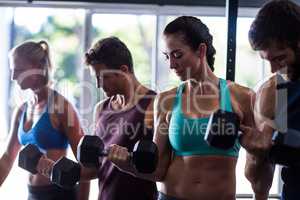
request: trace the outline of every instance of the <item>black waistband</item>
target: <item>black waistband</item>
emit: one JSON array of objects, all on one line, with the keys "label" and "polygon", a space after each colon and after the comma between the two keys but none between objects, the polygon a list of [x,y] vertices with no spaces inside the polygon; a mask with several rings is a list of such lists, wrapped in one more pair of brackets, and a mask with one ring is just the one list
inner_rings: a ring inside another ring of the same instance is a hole
[{"label": "black waistband", "polygon": [[28,185],[28,189],[29,193],[39,194],[40,193],[50,193],[50,194],[54,192],[72,191],[76,191],[79,186],[77,184],[74,188],[70,189],[65,189],[54,184],[52,184],[50,185],[40,186],[36,186]]}]

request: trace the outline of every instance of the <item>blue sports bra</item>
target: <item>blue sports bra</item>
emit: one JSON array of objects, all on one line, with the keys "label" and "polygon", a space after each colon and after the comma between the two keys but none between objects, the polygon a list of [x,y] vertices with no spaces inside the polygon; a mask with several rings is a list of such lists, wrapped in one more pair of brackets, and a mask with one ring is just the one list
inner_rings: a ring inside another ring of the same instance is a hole
[{"label": "blue sports bra", "polygon": [[62,133],[53,127],[51,122],[50,117],[48,110],[48,106],[46,107],[46,111],[42,114],[40,118],[37,122],[29,131],[25,131],[24,128],[25,119],[27,107],[27,104],[25,104],[25,108],[20,119],[20,121],[18,129],[18,137],[20,144],[24,145],[29,144],[33,144],[35,145],[43,151],[51,149],[66,149],[68,146],[68,139],[64,133]]},{"label": "blue sports bra", "polygon": [[[177,91],[173,106],[172,114],[169,127],[169,140],[173,149],[174,153],[179,156],[202,155],[214,155],[223,156],[238,157],[240,146],[238,139],[236,141],[234,147],[228,150],[224,150],[215,148],[208,145],[204,139],[205,133],[209,118],[190,118],[185,116],[182,110],[182,94],[184,89],[185,83],[183,83],[178,87]],[[220,81],[220,108],[224,110],[232,112],[232,109],[230,97],[230,92],[227,86],[227,82],[223,79],[219,79]]]}]

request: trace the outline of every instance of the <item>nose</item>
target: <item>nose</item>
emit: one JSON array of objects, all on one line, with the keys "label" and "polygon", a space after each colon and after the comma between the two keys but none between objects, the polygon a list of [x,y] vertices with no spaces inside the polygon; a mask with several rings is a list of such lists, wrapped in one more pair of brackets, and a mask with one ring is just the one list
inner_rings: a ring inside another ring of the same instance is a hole
[{"label": "nose", "polygon": [[283,63],[279,63],[275,61],[271,61],[270,64],[271,68],[271,72],[274,73],[281,69],[283,67],[285,67]]},{"label": "nose", "polygon": [[169,65],[170,69],[176,69],[177,67],[177,66],[176,62],[174,58],[171,57],[173,56],[170,56],[169,61]]}]

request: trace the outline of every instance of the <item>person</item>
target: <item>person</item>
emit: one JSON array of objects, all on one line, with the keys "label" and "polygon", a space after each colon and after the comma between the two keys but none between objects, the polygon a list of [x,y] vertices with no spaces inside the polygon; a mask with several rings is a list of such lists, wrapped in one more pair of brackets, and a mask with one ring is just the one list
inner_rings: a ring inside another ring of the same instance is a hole
[{"label": "person", "polygon": [[[105,93],[107,98],[99,102],[95,107],[94,115],[95,135],[99,136],[103,141],[108,150],[111,144],[117,144],[125,147],[132,151],[136,142],[142,139],[148,139],[152,140],[153,134],[153,114],[152,109],[155,92],[142,85],[137,79],[135,75],[131,53],[125,44],[118,37],[107,37],[97,41],[88,52],[85,57],[86,62],[96,79],[97,87],[102,88]],[[154,200],[157,194],[156,183],[137,178],[129,175],[121,171],[116,167],[106,158],[102,158],[98,172],[99,186],[99,200],[119,200],[123,199],[140,200]]]},{"label": "person", "polygon": [[61,157],[66,155],[69,143],[76,156],[77,145],[83,134],[77,114],[71,104],[59,93],[50,87],[50,71],[52,67],[49,52],[49,44],[45,41],[27,41],[12,49],[10,53],[10,58],[11,78],[20,86],[21,90],[29,90],[33,93],[29,98],[18,107],[14,111],[11,122],[10,136],[7,147],[0,159],[0,185],[2,185],[11,170],[16,157],[22,145],[33,144],[37,146],[44,155],[37,167],[38,174],[29,174],[28,184],[28,200],[65,199],[88,199],[89,182],[82,183],[71,189],[64,189],[52,183],[49,178],[49,174],[51,170],[50,164],[57,160]]},{"label": "person", "polygon": [[[291,126],[295,126],[299,131],[299,127],[296,115],[291,120],[288,113],[287,119],[292,122],[287,124],[282,120],[277,120],[280,116],[276,108],[279,101],[279,92],[277,92],[277,85],[283,80],[293,83],[299,82],[300,73],[300,6],[293,2],[288,0],[274,0],[265,4],[259,11],[251,25],[249,32],[249,40],[251,45],[254,50],[258,51],[261,57],[269,62],[272,74],[259,88],[256,93],[255,110],[254,110],[256,126],[258,128],[243,127],[243,131],[251,134],[256,137],[255,151],[248,153],[247,157],[245,175],[251,183],[256,199],[268,199],[268,194],[272,183],[274,172],[274,164],[270,162],[271,151],[275,144],[272,141],[273,132],[277,130],[282,130]],[[283,167],[281,174],[283,182],[283,187],[281,197],[282,200],[290,200],[299,199],[300,194],[299,189],[300,181],[299,168],[291,167]]]},{"label": "person", "polygon": [[214,73],[214,62],[216,51],[213,45],[213,37],[210,33],[208,28],[200,19],[190,16],[181,16],[170,22],[165,28],[163,33],[166,46],[165,56],[171,68],[183,82],[177,87],[158,94],[154,102],[155,128],[154,141],[158,147],[159,153],[158,167],[154,173],[149,175],[138,173],[129,162],[128,150],[117,145],[113,145],[109,152],[109,159],[121,169],[133,175],[161,183],[158,200],[169,200],[186,199],[190,200],[203,199],[220,200],[218,199],[231,200],[235,199],[235,193],[236,179],[235,172],[240,146],[239,139],[235,140],[234,146],[227,150],[219,149],[208,145],[204,139],[205,133],[210,115],[219,109],[236,113],[242,124],[253,126],[252,103],[253,91],[237,84],[217,77]]}]

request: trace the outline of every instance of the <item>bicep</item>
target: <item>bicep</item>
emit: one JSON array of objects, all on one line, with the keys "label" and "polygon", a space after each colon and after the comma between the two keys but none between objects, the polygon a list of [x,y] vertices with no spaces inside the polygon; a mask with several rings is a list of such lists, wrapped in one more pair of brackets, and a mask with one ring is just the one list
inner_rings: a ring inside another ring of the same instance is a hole
[{"label": "bicep", "polygon": [[92,128],[93,126],[92,134],[96,135],[95,134],[97,129],[99,116],[103,109],[104,103],[107,99],[105,99],[101,101],[95,105],[93,112],[93,121]]},{"label": "bicep", "polygon": [[257,91],[256,96],[254,110],[254,115],[255,123],[258,129],[262,131],[264,129],[264,125],[267,125],[271,127],[274,127],[275,104],[275,89],[276,91],[275,85],[272,85],[268,83],[265,84],[267,85],[262,85],[262,87]]},{"label": "bicep", "polygon": [[84,132],[81,126],[79,118],[77,113],[71,104],[67,102],[65,102],[65,107],[64,112],[61,116],[60,114],[61,119],[60,120],[62,123],[64,129],[64,133],[65,133],[71,146],[73,152],[76,157],[77,151],[77,146],[81,138],[84,134]]}]

